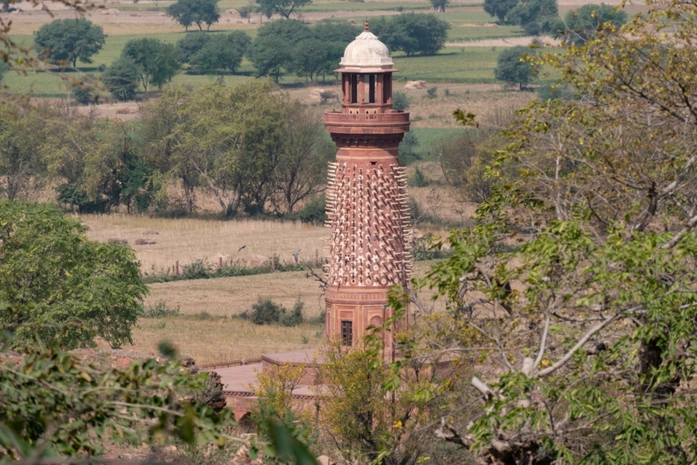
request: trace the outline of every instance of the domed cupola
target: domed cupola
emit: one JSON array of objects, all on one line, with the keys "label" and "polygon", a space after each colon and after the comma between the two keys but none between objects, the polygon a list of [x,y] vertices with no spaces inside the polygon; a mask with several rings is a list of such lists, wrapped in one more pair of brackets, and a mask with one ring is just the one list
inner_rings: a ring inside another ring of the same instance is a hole
[{"label": "domed cupola", "polygon": [[349,113],[382,113],[392,108],[392,73],[397,71],[393,66],[393,62],[390,56],[388,48],[369,29],[369,24],[366,19],[364,31],[351,43],[346,48],[339,67],[335,72],[342,73],[343,107]]},{"label": "domed cupola", "polygon": [[358,72],[383,72],[387,69],[392,69],[393,63],[386,45],[377,39],[379,38],[369,31],[369,22],[366,20],[364,31],[352,42],[347,46],[340,64],[342,70],[352,69]]}]

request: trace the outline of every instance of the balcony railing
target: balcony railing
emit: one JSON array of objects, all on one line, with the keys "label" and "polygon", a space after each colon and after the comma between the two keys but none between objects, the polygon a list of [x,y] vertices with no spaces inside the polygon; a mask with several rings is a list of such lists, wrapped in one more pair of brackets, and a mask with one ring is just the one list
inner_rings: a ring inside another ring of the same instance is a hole
[{"label": "balcony railing", "polygon": [[344,126],[348,125],[363,126],[376,126],[409,125],[409,112],[371,113],[350,113],[327,111],[324,115],[324,121],[326,125],[333,125]]}]

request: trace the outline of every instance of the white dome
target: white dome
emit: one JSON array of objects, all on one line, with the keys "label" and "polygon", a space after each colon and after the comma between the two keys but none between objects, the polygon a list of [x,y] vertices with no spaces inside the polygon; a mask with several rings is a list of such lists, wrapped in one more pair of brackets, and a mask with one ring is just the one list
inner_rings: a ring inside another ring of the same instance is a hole
[{"label": "white dome", "polygon": [[357,68],[363,71],[372,71],[376,68],[383,69],[390,68],[394,65],[389,53],[388,48],[372,33],[368,31],[366,23],[366,29],[352,42],[346,48],[340,64],[341,68]]}]

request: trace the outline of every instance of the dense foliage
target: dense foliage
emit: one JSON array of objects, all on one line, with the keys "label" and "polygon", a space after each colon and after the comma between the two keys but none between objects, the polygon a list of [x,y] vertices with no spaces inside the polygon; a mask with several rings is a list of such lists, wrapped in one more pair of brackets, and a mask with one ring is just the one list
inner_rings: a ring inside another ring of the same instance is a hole
[{"label": "dense foliage", "polygon": [[241,63],[243,58],[251,44],[251,39],[244,31],[234,31],[228,34],[211,35],[202,33],[188,35],[177,44],[180,55],[179,60],[183,63],[189,63],[191,71],[197,74],[218,74],[222,72],[230,72],[234,74]]},{"label": "dense foliage", "polygon": [[[435,265],[421,284],[433,288],[444,301],[448,312],[440,314],[413,298],[420,324],[409,344],[411,355],[399,365],[443,354],[475,367],[471,382],[483,402],[476,412],[464,412],[456,401],[443,416],[436,435],[471,450],[481,463],[516,464],[591,463],[635,464],[639,463],[688,464],[697,457],[693,439],[697,432],[694,337],[697,319],[697,203],[695,139],[697,123],[693,99],[697,94],[695,4],[665,1],[620,28],[608,22],[583,44],[544,58],[544,63],[554,66],[583,99],[537,101],[523,109],[483,173],[494,182],[492,193],[480,206],[471,228],[454,232],[440,244],[454,251],[453,257]],[[456,113],[462,123],[473,124],[472,114]],[[435,389],[449,387],[446,380]]]},{"label": "dense foliage", "polygon": [[[108,212],[122,205],[129,212],[147,212],[161,214],[186,214],[196,210],[196,192],[205,191],[214,195],[224,215],[269,213],[280,214],[295,214],[306,199],[312,198],[322,190],[326,174],[326,162],[335,151],[333,144],[326,136],[316,111],[291,99],[268,81],[255,81],[236,88],[214,85],[193,91],[185,87],[173,87],[164,91],[160,99],[143,106],[142,121],[124,122],[83,116],[45,105],[23,113],[9,104],[0,109],[0,196],[9,199],[31,199],[51,192],[54,185],[58,202],[71,209],[81,212]],[[125,70],[132,59],[124,55]]]},{"label": "dense foliage", "polygon": [[519,0],[484,0],[484,4],[483,7],[485,12],[494,17],[498,18],[499,23],[502,24],[506,23],[506,18],[509,12],[519,4]]},{"label": "dense foliage", "polygon": [[[63,460],[67,457],[102,457],[110,444],[161,444],[169,436],[188,444],[224,446],[231,439],[226,430],[235,422],[227,409],[218,415],[204,404],[185,399],[196,398],[195,393],[205,391],[208,374],[190,375],[177,360],[160,365],[153,360],[133,362],[126,370],[102,368],[52,345],[47,350],[28,345],[23,348],[18,361],[7,360],[7,343],[4,339],[0,357],[4,366],[0,375],[0,464],[20,461]],[[3,305],[1,310],[16,312],[21,310]]]},{"label": "dense foliage", "polygon": [[193,24],[197,25],[200,31],[203,30],[203,23],[209,31],[211,25],[219,21],[220,14],[217,10],[217,6],[218,0],[178,0],[167,8],[166,14],[185,27],[185,30],[188,31],[188,27]]},{"label": "dense foliage", "polygon": [[149,38],[145,37],[128,41],[125,45],[120,56],[131,58],[139,75],[139,78],[145,92],[147,92],[150,84],[156,85],[160,89],[173,78],[178,71],[180,66],[177,55],[177,51],[173,45],[154,38]]},{"label": "dense foliage", "polygon": [[287,19],[296,11],[296,9],[312,2],[312,0],[256,0],[259,6],[260,11],[269,18],[276,13]]},{"label": "dense foliage", "polygon": [[321,187],[324,181],[326,161],[333,149],[323,136],[316,115],[276,90],[271,81],[252,81],[233,88],[215,84],[191,91],[181,87],[174,87],[165,91],[159,100],[145,107],[143,133],[148,160],[162,174],[180,180],[185,190],[187,209],[192,210],[194,206],[194,191],[200,187],[206,189],[214,195],[224,216],[235,215],[243,210],[249,213],[259,213],[271,208],[292,213],[298,202],[315,194]]},{"label": "dense foliage", "polygon": [[399,15],[379,18],[371,23],[371,29],[388,48],[393,53],[402,50],[408,57],[416,54],[425,55],[434,55],[444,46],[447,32],[450,27],[449,23],[431,14],[404,13]]},{"label": "dense foliage", "polygon": [[40,57],[47,59],[52,63],[64,66],[71,63],[74,68],[78,60],[83,63],[92,63],[91,57],[101,50],[105,42],[105,36],[101,26],[96,25],[84,18],[55,20],[41,26],[34,36],[35,48]]},{"label": "dense foliage", "polygon": [[509,11],[506,17],[508,22],[521,25],[527,34],[536,35],[551,32],[554,25],[559,22],[559,13],[557,4],[557,0],[521,0],[516,6]]},{"label": "dense foliage", "polygon": [[48,344],[55,340],[70,348],[94,345],[95,337],[101,337],[114,348],[131,341],[131,329],[141,308],[146,289],[139,276],[139,266],[131,249],[122,245],[98,243],[86,240],[82,226],[76,221],[66,217],[55,207],[0,199],[0,301],[14,305],[0,311],[0,328],[14,334],[16,342],[31,341],[36,338]]},{"label": "dense foliage", "polygon": [[531,81],[536,71],[536,67],[528,57],[534,55],[534,51],[527,47],[521,46],[507,48],[500,53],[497,59],[497,65],[494,71],[495,78],[510,84],[518,84],[521,90]]},{"label": "dense foliage", "polygon": [[283,75],[287,73],[295,73],[301,76],[306,76],[311,80],[320,75],[324,76],[331,75],[338,65],[344,49],[360,32],[358,28],[349,24],[326,21],[321,21],[312,27],[294,19],[284,21],[275,21],[262,26],[249,52],[249,58],[257,69],[257,75],[262,76],[271,76],[277,81]]},{"label": "dense foliage", "polygon": [[575,10],[568,11],[564,17],[563,21],[558,20],[553,26],[553,31],[556,37],[563,38],[565,43],[578,45],[587,41],[590,36],[594,34],[600,29],[602,24],[609,22],[615,27],[619,27],[627,22],[627,13],[617,7],[601,3],[600,5],[596,4],[586,4]]},{"label": "dense foliage", "polygon": [[102,79],[112,95],[116,100],[123,101],[132,100],[136,95],[142,75],[142,71],[132,57],[128,56],[121,56],[116,60],[106,69],[102,75]]}]

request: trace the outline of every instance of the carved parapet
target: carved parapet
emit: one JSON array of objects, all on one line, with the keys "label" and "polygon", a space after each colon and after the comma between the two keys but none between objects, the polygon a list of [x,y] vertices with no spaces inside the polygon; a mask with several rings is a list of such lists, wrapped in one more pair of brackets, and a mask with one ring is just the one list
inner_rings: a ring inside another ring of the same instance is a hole
[{"label": "carved parapet", "polygon": [[404,112],[392,111],[384,113],[354,113],[329,111],[324,114],[325,127],[333,136],[341,134],[348,135],[370,135],[403,134],[409,131],[410,125],[408,112]]}]

